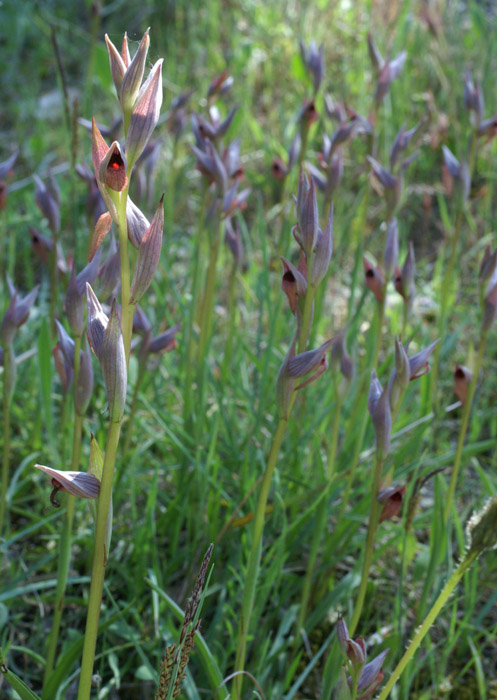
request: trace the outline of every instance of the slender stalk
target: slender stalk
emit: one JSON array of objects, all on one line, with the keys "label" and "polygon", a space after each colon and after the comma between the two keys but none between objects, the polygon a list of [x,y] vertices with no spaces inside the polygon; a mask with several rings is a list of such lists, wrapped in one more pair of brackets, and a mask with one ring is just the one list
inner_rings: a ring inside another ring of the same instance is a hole
[{"label": "slender stalk", "polygon": [[112,494],[113,477],[121,426],[121,421],[110,423],[107,439],[98,505],[92,569],[90,592],[85,633],[80,677],[77,700],[89,700],[91,689],[94,660],[102,598],[105,569],[108,556],[105,545],[107,524]]},{"label": "slender stalk", "polygon": [[[248,561],[242,605],[242,609],[235,667],[236,671],[243,671],[245,662],[248,635],[255,594],[258,573],[261,557],[265,512],[271,483],[279,452],[288,423],[288,419],[282,418],[278,422],[269,453],[261,485],[254,519],[252,543]],[[237,700],[241,697],[242,673],[235,677],[233,689],[233,699]]]},{"label": "slender stalk", "polygon": [[[298,392],[294,389],[291,396],[286,417],[280,419],[276,428],[263,477],[254,519],[252,543],[248,562],[243,595],[242,608],[235,666],[235,671],[240,672],[244,671],[248,635],[257,581],[257,576],[261,559],[262,547],[262,538],[264,526],[264,519],[272,477],[282,442]],[[305,298],[302,322],[298,331],[297,345],[299,353],[305,351],[309,333],[309,327],[312,316],[312,310],[315,287],[309,283]],[[235,678],[233,688],[233,700],[240,700],[243,680],[243,673],[239,673]],[[308,279],[312,280],[312,262],[308,267]]]},{"label": "slender stalk", "polygon": [[[118,421],[109,424],[98,504],[90,590],[79,686],[77,700],[89,700],[95,653],[106,563],[108,556],[106,549],[106,534],[112,494],[113,481],[118,445],[122,422],[122,418]],[[120,245],[121,277],[121,325],[127,368],[129,363],[134,307],[130,302],[130,271],[126,214],[128,190],[126,189],[117,194],[115,201],[118,217],[117,225]]]},{"label": "slender stalk", "polygon": [[384,458],[382,454],[377,452],[373,482],[371,507],[368,526],[368,530],[366,544],[363,561],[360,586],[353,616],[349,628],[349,634],[351,638],[354,633],[359,621],[363,606],[369,577],[369,573],[371,566],[375,541],[379,518],[380,504],[378,503],[377,496],[380,490],[381,479],[384,462]]},{"label": "slender stalk", "polygon": [[11,346],[6,344],[4,348],[3,371],[3,426],[2,424],[3,440],[2,471],[1,484],[0,509],[0,534],[7,529],[7,524],[6,520],[7,512],[7,492],[9,473],[10,435],[11,430],[10,426],[11,420],[10,412],[12,392],[10,377],[11,365],[15,358]]},{"label": "slender stalk", "polygon": [[319,548],[326,526],[328,507],[328,499],[331,487],[334,481],[335,473],[335,459],[337,449],[342,400],[337,389],[338,382],[335,377],[335,393],[337,400],[333,416],[331,435],[326,470],[326,494],[324,498],[320,495],[318,497],[320,500],[316,516],[316,522],[313,531],[301,598],[296,627],[297,634],[295,636],[296,642],[299,638],[299,634],[304,624],[310,596],[315,565]]},{"label": "slender stalk", "polygon": [[312,256],[309,256],[307,273],[308,283],[308,290],[305,296],[304,303],[304,307],[302,315],[301,330],[299,334],[297,346],[298,346],[298,353],[301,353],[305,351],[309,333],[310,326],[312,319],[314,300],[316,289],[315,285],[312,282]]},{"label": "slender stalk", "polygon": [[427,616],[416,632],[407,649],[391,675],[387,683],[380,694],[377,700],[386,700],[394,686],[426,635],[443,607],[462,578],[478,557],[478,553],[475,552],[468,555],[456,568],[447,582]]},{"label": "slender stalk", "polygon": [[[54,668],[65,595],[71,556],[72,532],[75,507],[75,497],[68,494],[66,509],[59,546],[57,583],[54,612],[48,645],[43,683],[44,690]],[[77,471],[80,463],[83,416],[76,413],[74,420],[71,470]],[[76,392],[80,365],[81,336],[76,336],[74,350],[74,374],[73,385]],[[41,697],[45,700],[44,691]]]},{"label": "slender stalk", "polygon": [[129,259],[126,208],[128,193],[127,188],[120,193],[118,201],[116,201],[118,217],[118,227],[121,273],[121,322],[127,367],[129,366],[129,359],[131,343],[133,321],[133,317],[135,305],[130,303],[130,263]]},{"label": "slender stalk", "polygon": [[473,381],[469,384],[468,393],[463,409],[456,450],[448,492],[445,500],[444,519],[444,523],[447,524],[449,520],[459,473],[461,466],[463,450],[469,423],[470,415],[479,374],[482,365],[483,357],[486,345],[487,334],[483,332],[480,341],[480,345],[475,364]]}]

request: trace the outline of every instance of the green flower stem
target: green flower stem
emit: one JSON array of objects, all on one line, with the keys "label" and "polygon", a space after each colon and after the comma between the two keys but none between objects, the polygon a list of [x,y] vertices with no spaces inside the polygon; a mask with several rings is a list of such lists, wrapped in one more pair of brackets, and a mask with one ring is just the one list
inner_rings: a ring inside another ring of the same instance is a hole
[{"label": "green flower stem", "polygon": [[[265,513],[272,479],[283,438],[288,424],[288,419],[282,417],[277,425],[267,460],[266,467],[260,489],[254,519],[252,543],[248,561],[243,595],[242,608],[235,666],[236,671],[244,671],[248,635],[253,607],[258,574],[262,550],[262,538],[264,526]],[[242,674],[235,676],[232,695],[233,700],[241,699],[242,679]]]},{"label": "green flower stem", "polygon": [[[110,423],[107,438],[98,503],[90,591],[79,686],[77,700],[89,700],[102,598],[105,570],[108,554],[106,550],[106,534],[111,500],[116,458],[122,422],[122,417],[119,421]],[[121,275],[121,324],[127,368],[129,363],[134,307],[130,302],[130,263],[129,259],[126,208],[128,192],[127,188],[114,197],[118,218],[117,224],[120,247]]]},{"label": "green flower stem", "polygon": [[312,321],[314,300],[316,289],[315,285],[312,282],[312,257],[310,254],[308,257],[307,267],[308,289],[304,299],[304,307],[302,315],[301,329],[299,334],[297,346],[299,355],[305,351],[309,335],[310,325]]},{"label": "green flower stem", "polygon": [[349,625],[349,634],[351,638],[357,627],[363,607],[368,582],[379,519],[380,505],[378,502],[377,497],[380,490],[381,479],[384,462],[384,456],[377,451],[375,468],[373,480],[372,497],[366,544],[361,575],[361,581],[352,619]]},{"label": "green flower stem", "polygon": [[197,309],[199,301],[201,255],[202,248],[201,241],[207,204],[207,189],[205,186],[202,195],[200,211],[198,215],[197,224],[194,241],[194,249],[195,253],[192,277],[192,296],[186,331],[186,361],[184,395],[184,419],[185,425],[191,425],[193,401],[194,359],[194,352],[195,348],[194,337],[194,326],[197,315]]},{"label": "green flower stem", "polygon": [[[65,595],[70,563],[73,523],[75,507],[75,497],[67,494],[67,505],[59,545],[58,568],[54,613],[48,644],[43,684],[44,690],[54,668]],[[76,413],[74,421],[71,470],[77,471],[80,463],[83,416]],[[74,351],[74,374],[73,385],[76,392],[80,365],[81,336],[76,336]],[[42,691],[42,700],[49,700]]]},{"label": "green flower stem", "polygon": [[4,345],[3,376],[3,423],[2,427],[3,439],[2,470],[1,485],[0,508],[0,535],[7,530],[7,524],[6,520],[7,510],[6,506],[9,471],[10,437],[11,427],[10,429],[11,417],[10,412],[13,389],[10,385],[10,381],[11,363],[15,358],[9,345]]},{"label": "green flower stem", "polygon": [[480,340],[480,345],[475,364],[472,381],[469,385],[467,397],[463,409],[459,431],[458,439],[448,492],[445,500],[444,519],[444,523],[447,524],[449,520],[459,473],[461,466],[463,450],[469,423],[470,415],[483,358],[486,345],[487,333],[482,333]]},{"label": "green flower stem", "polygon": [[128,238],[126,212],[126,208],[128,193],[127,187],[115,199],[118,217],[117,225],[119,238],[120,261],[121,265],[121,325],[125,350],[127,367],[129,366],[129,360],[133,322],[133,317],[135,305],[130,303],[130,265],[128,245]]},{"label": "green flower stem", "polygon": [[454,571],[441,592],[427,616],[417,631],[404,654],[391,675],[387,683],[380,694],[377,700],[386,700],[394,686],[426,635],[443,607],[460,581],[463,576],[476,560],[478,556],[478,552],[471,552],[465,557]]},{"label": "green flower stem", "polygon": [[[240,672],[244,671],[247,643],[258,575],[262,551],[262,539],[264,527],[264,520],[272,478],[282,442],[298,392],[294,389],[290,398],[287,416],[279,419],[273,439],[262,480],[254,519],[252,543],[248,560],[242,604],[242,612],[238,637],[235,671]],[[297,345],[299,349],[299,353],[305,350],[308,338],[315,287],[309,284],[305,298],[303,319],[298,332]],[[232,696],[233,700],[240,700],[243,680],[243,673],[238,673],[234,681]],[[312,266],[308,267],[309,280],[312,274]],[[305,323],[306,315],[309,320]]]},{"label": "green flower stem", "polygon": [[91,689],[91,684],[101,605],[105,570],[108,554],[105,547],[107,522],[112,495],[113,477],[121,426],[121,421],[110,424],[107,438],[98,505],[89,600],[79,686],[77,700],[89,700]]},{"label": "green flower stem", "polygon": [[302,592],[298,616],[296,626],[296,633],[295,638],[297,645],[299,640],[300,631],[303,627],[308,606],[310,596],[315,565],[320,544],[326,527],[328,507],[328,499],[331,488],[335,478],[335,462],[338,440],[342,401],[338,391],[338,383],[334,374],[335,394],[337,401],[333,415],[331,434],[326,471],[327,480],[325,489],[326,493],[324,497],[318,494],[319,503],[316,515],[316,522],[313,532]]}]

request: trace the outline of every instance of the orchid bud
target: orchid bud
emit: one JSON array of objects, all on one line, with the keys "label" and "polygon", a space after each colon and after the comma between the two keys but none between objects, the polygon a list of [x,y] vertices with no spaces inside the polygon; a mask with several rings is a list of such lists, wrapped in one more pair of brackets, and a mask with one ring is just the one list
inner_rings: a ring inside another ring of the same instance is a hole
[{"label": "orchid bud", "polygon": [[162,90],[162,67],[163,59],[159,59],[154,66],[139,93],[131,113],[126,141],[126,153],[130,170],[146,147],[152,133],[156,126],[159,118],[163,95]]},{"label": "orchid bud", "polygon": [[69,336],[64,327],[56,318],[55,322],[58,336],[58,344],[65,360],[68,365],[73,369],[74,367],[74,360],[75,344],[73,339]]},{"label": "orchid bud", "polygon": [[388,224],[385,249],[384,254],[384,266],[386,279],[390,279],[394,270],[398,262],[398,251],[399,247],[398,242],[398,226],[397,219],[393,218]]},{"label": "orchid bud", "polygon": [[404,484],[402,487],[389,487],[380,491],[377,497],[378,502],[383,505],[383,508],[380,515],[379,523],[397,516],[400,512],[403,503],[403,499],[406,487]]},{"label": "orchid bud", "polygon": [[118,141],[114,141],[100,162],[97,179],[102,183],[115,192],[120,192],[128,186],[127,167],[127,162],[120,145]]},{"label": "orchid bud", "polygon": [[373,293],[378,302],[381,303],[384,301],[385,284],[385,279],[381,270],[379,267],[374,267],[366,257],[363,261],[366,285]]},{"label": "orchid bud", "polygon": [[54,243],[49,237],[45,236],[34,227],[28,226],[31,238],[32,247],[35,253],[43,263],[47,264],[49,259],[49,255],[52,251],[54,247]]},{"label": "orchid bud", "polygon": [[391,411],[395,411],[401,396],[405,391],[409,384],[411,373],[409,361],[406,351],[401,341],[399,336],[395,336],[395,367],[390,376],[388,388]]},{"label": "orchid bud", "polygon": [[418,129],[419,124],[407,131],[404,124],[395,138],[390,154],[390,168],[392,172],[400,155],[407,147]]},{"label": "orchid bud", "polygon": [[308,258],[312,253],[317,241],[319,221],[319,217],[316,192],[314,181],[315,180],[311,179],[310,186],[303,199],[302,205],[299,212],[299,226],[302,238],[302,246]]},{"label": "orchid bud", "polygon": [[128,239],[135,248],[139,248],[141,242],[145,233],[150,226],[150,223],[141,211],[133,202],[129,196],[127,199],[126,214],[128,234]]},{"label": "orchid bud", "polygon": [[[149,29],[147,29],[142,39],[138,49],[134,57],[122,78],[120,89],[120,101],[124,117],[126,122],[134,106],[138,96],[143,77],[147,55],[150,43],[149,33]],[[107,42],[108,47],[110,42]]]},{"label": "orchid bud", "polygon": [[381,385],[377,377],[375,370],[372,370],[370,387],[368,401],[368,408],[374,426],[376,437],[376,449],[379,459],[383,459],[387,456],[389,449],[391,436],[392,420],[389,397],[389,393],[387,389],[382,389]]},{"label": "orchid bud", "polygon": [[297,309],[298,300],[303,300],[307,291],[307,281],[303,274],[289,261],[282,257],[281,258],[283,266],[283,273],[281,287],[282,290],[286,295],[288,299],[291,311],[295,316]]},{"label": "orchid bud", "polygon": [[56,491],[60,490],[77,497],[93,499],[98,497],[100,489],[100,480],[91,474],[86,472],[57,470],[43,465],[35,464],[34,467],[42,471],[51,477],[54,490],[51,497],[51,503],[58,508],[59,504],[54,499]]},{"label": "orchid bud", "polygon": [[85,414],[92,395],[94,378],[93,370],[93,366],[90,349],[83,338],[82,345],[83,349],[81,355],[80,367],[75,388],[74,402],[76,414],[81,415]]},{"label": "orchid bud", "polygon": [[90,347],[99,361],[100,360],[105,330],[108,323],[108,319],[90,285],[86,284],[87,294],[87,336]]},{"label": "orchid bud", "polygon": [[104,380],[106,387],[110,418],[111,422],[120,422],[124,414],[127,384],[127,373],[125,352],[120,320],[115,299],[114,299],[108,322],[103,335],[99,359]]},{"label": "orchid bud", "polygon": [[305,100],[300,111],[298,119],[301,125],[301,129],[309,129],[312,124],[318,119],[318,112],[317,112],[314,99],[310,100]]},{"label": "orchid bud", "polygon": [[149,353],[164,353],[169,352],[177,347],[177,342],[175,337],[181,326],[182,325],[178,323],[163,333],[149,341],[147,349]]},{"label": "orchid bud", "polygon": [[346,395],[354,374],[354,368],[352,360],[347,350],[346,343],[346,331],[344,329],[338,333],[333,340],[331,359],[332,366],[335,370],[339,369],[342,375],[344,381],[342,386],[339,389],[339,393],[342,398]]},{"label": "orchid bud", "polygon": [[281,158],[274,158],[272,162],[271,172],[274,177],[279,180],[283,180],[288,176],[289,170]]},{"label": "orchid bud", "polygon": [[382,666],[385,658],[389,651],[389,649],[387,649],[382,652],[370,662],[364,666],[356,689],[362,694],[360,696],[361,700],[372,697],[383,680]]},{"label": "orchid bud", "polygon": [[290,400],[295,381],[289,376],[288,367],[290,360],[295,356],[296,336],[294,336],[287,353],[280,367],[276,383],[276,406],[278,415],[280,419],[288,419],[288,412]]},{"label": "orchid bud", "polygon": [[232,218],[227,218],[225,225],[225,242],[233,257],[233,262],[235,267],[240,267],[244,258],[243,246],[241,233],[238,227],[233,225]]},{"label": "orchid bud", "polygon": [[473,374],[468,368],[462,365],[456,365],[454,373],[454,390],[462,405],[465,404],[467,397],[469,385],[473,380]]},{"label": "orchid bud", "polygon": [[0,328],[0,341],[3,345],[7,345],[12,342],[16,329],[23,325],[27,320],[32,307],[36,300],[39,288],[37,284],[33,290],[24,297],[19,299],[16,291],[7,275],[7,283],[9,287],[10,303],[4,315]]},{"label": "orchid bud", "polygon": [[333,203],[330,206],[328,221],[324,233],[319,227],[315,250],[312,271],[313,284],[316,286],[324,279],[328,270],[331,258],[333,246]]},{"label": "orchid bud", "polygon": [[84,296],[86,289],[86,283],[92,284],[98,273],[100,261],[99,251],[91,262],[76,276],[73,268],[64,303],[64,310],[72,332],[76,336],[81,336],[83,332],[84,318]]},{"label": "orchid bud", "polygon": [[73,370],[71,366],[67,361],[61,347],[60,343],[57,343],[52,352],[55,368],[60,379],[64,391],[66,394],[69,390],[73,380]]},{"label": "orchid bud", "polygon": [[36,174],[32,176],[35,182],[35,197],[36,203],[43,215],[47,220],[52,233],[57,234],[60,229],[60,213],[59,206],[51,191],[49,189]]},{"label": "orchid bud", "polygon": [[320,88],[324,73],[324,47],[322,43],[318,48],[315,41],[311,40],[308,48],[307,49],[302,41],[299,42],[301,54],[303,62],[313,81],[313,85],[314,95],[316,95]]},{"label": "orchid bud", "polygon": [[112,226],[112,218],[108,211],[100,216],[96,223],[90,246],[89,257],[89,261],[92,261],[96,253]]},{"label": "orchid bud", "polygon": [[368,32],[367,36],[368,50],[369,56],[374,70],[378,73],[380,72],[384,64],[384,60],[375,42],[371,32]]},{"label": "orchid bud", "polygon": [[336,630],[337,640],[340,648],[345,655],[347,653],[347,649],[349,638],[350,640],[348,629],[344,619],[340,613],[336,626]]},{"label": "orchid bud", "polygon": [[314,350],[310,350],[294,356],[289,361],[286,371],[290,378],[301,378],[311,373],[313,374],[298,386],[297,385],[296,390],[303,388],[321,376],[327,368],[326,353],[333,343],[333,339],[330,339]]},{"label": "orchid bud", "polygon": [[152,329],[152,326],[146,314],[141,307],[137,304],[134,311],[133,320],[133,333],[141,334],[145,335],[150,333]]},{"label": "orchid bud", "polygon": [[137,260],[130,292],[130,303],[135,303],[140,300],[147,290],[155,274],[159,262],[162,242],[164,219],[163,204],[164,194],[161,199],[157,210],[148,229],[145,233],[139,247]]},{"label": "orchid bud", "polygon": [[121,268],[120,253],[115,244],[114,238],[111,238],[111,245],[109,249],[107,260],[99,270],[99,294],[102,299],[108,299],[113,293],[120,281],[120,272]]},{"label": "orchid bud", "polygon": [[480,84],[473,82],[470,70],[467,70],[464,82],[464,101],[466,109],[470,112],[472,125],[474,129],[478,129],[483,119],[484,113],[484,97]]},{"label": "orchid bud", "polygon": [[366,660],[366,651],[364,641],[361,637],[356,640],[349,639],[347,645],[347,657],[351,662],[353,666],[357,667],[361,667],[365,664]]},{"label": "orchid bud", "polygon": [[112,78],[115,86],[118,99],[120,96],[123,79],[127,69],[127,66],[122,57],[106,33],[105,38],[109,55],[109,59]]},{"label": "orchid bud", "polygon": [[420,377],[427,373],[430,368],[428,361],[440,340],[438,339],[421,351],[409,358],[410,379],[411,381]]},{"label": "orchid bud", "polygon": [[483,313],[481,331],[482,334],[486,334],[489,330],[494,320],[497,313],[497,283],[495,283],[486,294],[484,300]]},{"label": "orchid bud", "polygon": [[374,97],[377,107],[382,103],[391,86],[394,81],[400,74],[407,58],[407,51],[403,51],[393,59],[385,62],[379,73],[376,88],[375,97]]}]

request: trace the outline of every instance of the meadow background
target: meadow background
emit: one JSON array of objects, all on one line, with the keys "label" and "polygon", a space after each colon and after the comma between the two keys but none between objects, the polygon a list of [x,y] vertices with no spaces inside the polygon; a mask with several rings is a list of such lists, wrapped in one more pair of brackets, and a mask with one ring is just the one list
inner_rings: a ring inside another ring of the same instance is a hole
[{"label": "meadow background", "polygon": [[[111,556],[107,569],[95,672],[101,677],[95,697],[118,699],[153,698],[165,646],[177,640],[184,608],[206,548],[214,542],[213,567],[202,610],[203,652],[193,651],[180,698],[217,697],[208,659],[214,659],[222,679],[232,672],[256,498],[276,421],[275,383],[295,326],[282,290],[280,254],[295,261],[294,223],[299,168],[295,165],[283,182],[275,177],[274,158],[286,161],[304,101],[312,96],[312,83],[301,56],[298,42],[324,44],[325,74],[316,101],[317,120],[309,128],[304,165],[318,168],[323,136],[337,129],[325,108],[325,94],[369,117],[376,81],[366,46],[369,31],[385,58],[407,51],[406,63],[378,111],[376,159],[385,166],[398,129],[421,124],[407,153],[419,153],[404,175],[404,195],[397,213],[401,264],[412,240],[416,259],[416,296],[406,324],[402,299],[390,285],[380,334],[375,296],[364,286],[362,255],[382,261],[385,209],[379,186],[370,186],[367,137],[358,136],[344,146],[344,177],[334,193],[334,250],[323,293],[316,302],[311,341],[315,347],[344,328],[355,374],[340,394],[341,378],[335,365],[300,394],[284,440],[271,487],[247,664],[259,687],[245,681],[245,693],[276,700],[330,697],[340,657],[333,639],[338,613],[351,618],[358,589],[372,490],[374,429],[367,413],[367,388],[376,338],[380,338],[376,370],[384,385],[394,364],[394,335],[401,332],[415,353],[441,337],[437,371],[412,382],[396,420],[388,467],[418,505],[381,524],[357,634],[366,639],[372,656],[389,647],[384,669],[386,678],[465,549],[466,521],[497,490],[496,329],[489,333],[462,456],[462,468],[448,525],[443,516],[463,411],[454,392],[454,367],[474,367],[480,339],[479,270],[486,245],[495,246],[495,129],[480,139],[453,266],[447,282],[450,248],[458,215],[457,190],[444,165],[443,144],[463,161],[472,122],[464,103],[464,73],[470,68],[485,97],[485,119],[496,115],[497,15],[492,2],[279,2],[241,1],[24,2],[1,5],[0,161],[20,149],[0,216],[0,311],[9,306],[5,271],[24,294],[40,283],[37,302],[15,341],[19,372],[12,402],[8,500],[11,523],[1,542],[0,641],[12,670],[39,692],[51,620],[63,510],[50,507],[50,483],[31,467],[37,462],[61,469],[70,468],[73,411],[53,365],[48,265],[37,252],[29,226],[50,237],[50,228],[35,203],[34,173],[45,180],[51,172],[60,190],[60,246],[83,268],[94,224],[87,207],[88,185],[75,173],[74,164],[91,164],[91,138],[75,117],[110,125],[118,114],[104,34],[118,46],[127,30],[132,54],[147,27],[152,27],[148,67],[164,56],[162,115],[154,136],[158,156],[144,187],[133,196],[149,218],[165,192],[165,233],[160,264],[144,305],[155,335],[180,322],[174,351],[148,357],[148,370],[142,374],[136,352],[130,362],[127,415],[117,464]],[[202,181],[192,149],[191,113],[206,115],[208,84],[225,70],[234,79],[230,91],[214,99],[223,117],[239,105],[225,142],[239,138],[245,186],[251,189],[245,208],[233,217],[244,247],[239,262],[223,242],[217,270],[212,338],[206,351],[201,390],[193,393],[194,430],[185,414],[186,329],[189,323],[197,246],[202,284],[210,248],[198,238],[203,224]],[[393,693],[394,698],[497,698],[497,559],[491,551],[466,574]],[[73,698],[84,629],[94,526],[87,502],[77,502],[55,698]],[[326,476],[327,456],[336,438],[336,477],[326,492],[326,523],[317,551],[303,633],[296,629],[303,583]],[[87,469],[91,433],[105,445],[106,399],[97,364],[95,387],[83,428],[81,469]],[[191,90],[179,134],[173,134],[173,99]],[[60,274],[56,309],[60,320],[68,276]],[[0,677],[0,697],[16,697]],[[323,194],[319,194],[319,211],[325,219]]]}]

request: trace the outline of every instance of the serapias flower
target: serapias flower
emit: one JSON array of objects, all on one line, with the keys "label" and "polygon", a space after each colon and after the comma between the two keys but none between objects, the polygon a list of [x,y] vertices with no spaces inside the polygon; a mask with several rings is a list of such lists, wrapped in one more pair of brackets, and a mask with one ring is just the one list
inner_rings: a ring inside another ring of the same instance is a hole
[{"label": "serapias flower", "polygon": [[98,497],[100,489],[100,480],[91,474],[86,472],[57,470],[40,464],[35,464],[34,467],[44,472],[50,477],[53,489],[49,499],[54,507],[61,507],[57,500],[54,498],[59,490],[80,498],[94,499]]}]

